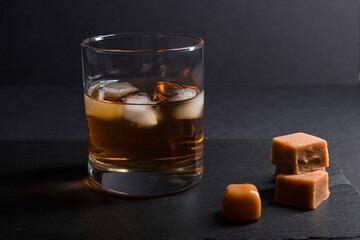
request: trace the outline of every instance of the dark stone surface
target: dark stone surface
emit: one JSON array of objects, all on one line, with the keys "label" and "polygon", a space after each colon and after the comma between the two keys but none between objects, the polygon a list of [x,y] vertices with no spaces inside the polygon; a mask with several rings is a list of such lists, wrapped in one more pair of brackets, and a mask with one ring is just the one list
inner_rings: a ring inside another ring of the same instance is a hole
[{"label": "dark stone surface", "polygon": [[[335,238],[344,237],[355,238],[360,237],[360,195],[338,168],[336,162],[344,160],[339,156],[336,160],[332,160],[329,169],[331,196],[315,210],[307,210],[279,205],[273,203],[274,188],[273,175],[274,167],[269,163],[271,139],[245,139],[241,140],[209,139],[205,143],[205,172],[201,183],[191,190],[178,194],[161,198],[138,200],[129,200],[102,194],[87,187],[83,182],[86,178],[87,146],[86,141],[65,140],[49,141],[0,141],[0,190],[2,194],[0,201],[1,210],[0,219],[1,238],[10,239],[50,239],[169,239],[201,239],[291,238],[300,239],[324,237]],[[243,223],[229,222],[223,219],[220,212],[224,188],[230,183],[253,183],[258,187],[262,200],[262,216],[258,221]]]}]

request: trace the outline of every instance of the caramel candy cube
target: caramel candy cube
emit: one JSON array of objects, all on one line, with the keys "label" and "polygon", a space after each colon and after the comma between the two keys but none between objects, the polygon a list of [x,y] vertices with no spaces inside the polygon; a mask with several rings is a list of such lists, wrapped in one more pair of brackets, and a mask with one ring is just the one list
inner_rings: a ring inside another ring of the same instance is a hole
[{"label": "caramel candy cube", "polygon": [[291,174],[299,174],[329,166],[329,159],[327,146],[327,142],[320,138],[307,134],[301,132],[283,136],[275,137],[272,142],[271,159],[271,163],[275,165],[278,173]]},{"label": "caramel candy cube", "polygon": [[312,209],[316,209],[318,205],[328,198],[330,193],[328,189],[328,172],[321,170],[318,170],[306,173],[297,175],[291,175],[279,174],[276,179],[275,197],[274,200],[275,202],[288,205]]},{"label": "caramel candy cube", "polygon": [[232,184],[227,186],[225,190],[222,209],[222,213],[224,217],[229,220],[257,220],[261,215],[261,202],[259,193],[255,185],[249,184]]}]

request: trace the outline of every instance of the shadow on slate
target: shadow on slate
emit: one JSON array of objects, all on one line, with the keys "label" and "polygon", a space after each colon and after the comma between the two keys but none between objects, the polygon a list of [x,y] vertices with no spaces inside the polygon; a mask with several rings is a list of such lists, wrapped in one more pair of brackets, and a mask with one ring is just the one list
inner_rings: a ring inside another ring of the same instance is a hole
[{"label": "shadow on slate", "polygon": [[[0,171],[2,197],[0,201],[1,211],[0,217],[1,221],[0,229],[3,237],[12,238],[110,239],[139,239],[143,238],[184,239],[200,239],[290,238],[294,239],[317,238],[360,237],[360,194],[347,180],[334,161],[330,160],[331,165],[328,169],[330,177],[330,197],[315,210],[309,210],[273,204],[274,188],[273,173],[274,167],[269,163],[271,140],[245,140],[206,140],[205,163],[205,172],[201,183],[188,191],[167,197],[141,200],[129,200],[102,194],[91,189],[84,183],[87,176],[87,143],[83,141],[0,141],[1,160]],[[248,183],[254,183],[259,189],[262,200],[262,217],[256,222],[230,222],[223,219],[221,212],[222,198],[225,187],[232,183]]]}]

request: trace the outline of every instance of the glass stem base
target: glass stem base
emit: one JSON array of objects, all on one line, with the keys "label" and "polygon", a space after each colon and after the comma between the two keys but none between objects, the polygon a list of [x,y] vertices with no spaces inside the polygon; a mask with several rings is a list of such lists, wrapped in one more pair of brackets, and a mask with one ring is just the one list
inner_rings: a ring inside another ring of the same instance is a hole
[{"label": "glass stem base", "polygon": [[89,156],[88,167],[89,177],[95,187],[106,192],[129,197],[136,197],[141,198],[162,196],[172,194],[186,190],[196,185],[201,180],[203,165],[203,158],[197,159],[187,163],[170,167],[164,168],[136,169],[117,168],[104,165],[97,162]]}]

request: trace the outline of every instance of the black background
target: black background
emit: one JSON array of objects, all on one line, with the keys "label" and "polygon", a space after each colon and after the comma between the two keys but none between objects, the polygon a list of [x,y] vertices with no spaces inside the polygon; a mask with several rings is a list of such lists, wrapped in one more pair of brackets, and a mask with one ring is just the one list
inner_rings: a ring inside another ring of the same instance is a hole
[{"label": "black background", "polygon": [[201,0],[192,1],[160,0],[147,1],[143,0],[103,1],[98,0],[60,1],[56,0],[42,1],[1,1],[1,36],[0,40],[1,62],[1,85],[24,85],[81,86],[80,41],[93,35],[123,32],[175,32],[199,36],[205,39],[206,44],[205,53],[205,78],[210,87],[224,82],[247,84],[306,84],[310,83],[321,84],[356,83],[358,79],[359,57],[359,1],[355,0]]}]

